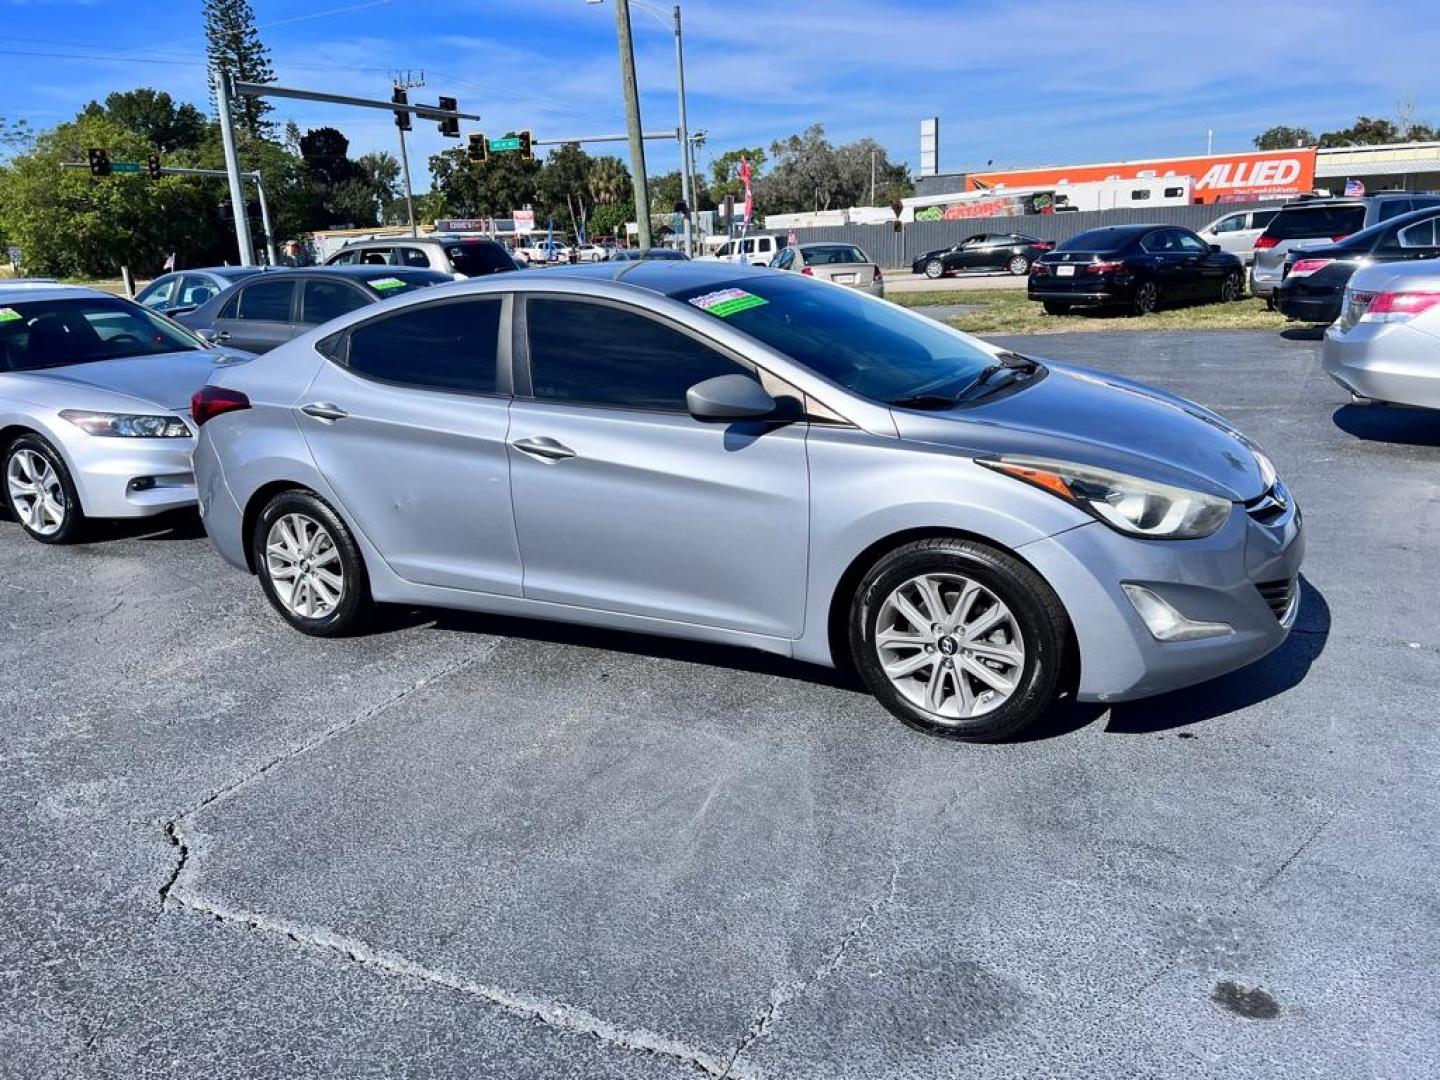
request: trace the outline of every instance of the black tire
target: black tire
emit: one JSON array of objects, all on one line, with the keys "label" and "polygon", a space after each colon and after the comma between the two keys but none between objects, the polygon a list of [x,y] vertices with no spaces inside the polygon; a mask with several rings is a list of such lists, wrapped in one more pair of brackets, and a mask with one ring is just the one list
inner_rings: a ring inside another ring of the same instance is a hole
[{"label": "black tire", "polygon": [[1239,271],[1231,271],[1225,275],[1221,285],[1220,298],[1222,302],[1235,302],[1244,298],[1244,287],[1242,275]]},{"label": "black tire", "polygon": [[[909,543],[886,554],[865,575],[852,598],[849,616],[849,656],[868,689],[888,710],[906,724],[925,733],[967,741],[996,741],[1012,737],[1041,720],[1057,697],[1070,629],[1068,617],[1056,594],[1038,574],[1013,556],[983,544],[957,538],[936,538]],[[947,719],[922,709],[902,694],[886,675],[875,642],[884,602],[898,587],[922,574],[958,574],[986,588],[1011,610],[1025,647],[1023,665],[1010,698],[990,711],[968,719]]]},{"label": "black tire", "polygon": [[1266,311],[1276,311],[1276,301],[1272,293],[1272,295],[1265,298]]},{"label": "black tire", "polygon": [[1022,255],[1015,255],[1008,260],[1007,267],[1009,273],[1015,276],[1023,276],[1028,274],[1030,267],[1030,260]]},{"label": "black tire", "polygon": [[[0,456],[0,486],[7,509],[29,537],[41,543],[59,545],[75,543],[82,539],[89,526],[72,478],[60,454],[48,440],[38,434],[26,433],[11,441]],[[9,478],[12,462],[23,453],[43,458],[53,472],[55,483],[49,487],[52,499],[61,505],[62,519],[59,528],[47,533],[36,529],[19,510],[10,492]]]},{"label": "black tire", "polygon": [[939,279],[945,275],[945,269],[943,263],[938,259],[931,259],[924,265],[923,272],[926,277],[932,279]]},{"label": "black tire", "polygon": [[[347,636],[363,630],[373,614],[373,603],[363,559],[349,529],[329,505],[308,490],[294,489],[273,496],[258,516],[250,538],[254,565],[265,595],[275,609],[292,627],[310,636],[323,637]],[[319,617],[309,617],[291,608],[282,597],[272,576],[267,551],[267,539],[276,521],[290,515],[299,515],[321,526],[330,537],[342,571],[340,595],[333,609]]]},{"label": "black tire", "polygon": [[1064,316],[1070,314],[1071,310],[1071,306],[1070,302],[1045,300],[1043,304],[1044,311],[1049,315],[1056,316]]},{"label": "black tire", "polygon": [[1136,284],[1132,298],[1131,305],[1132,312],[1137,316],[1144,316],[1153,314],[1158,310],[1160,303],[1160,292],[1158,284],[1152,280],[1142,280]]}]

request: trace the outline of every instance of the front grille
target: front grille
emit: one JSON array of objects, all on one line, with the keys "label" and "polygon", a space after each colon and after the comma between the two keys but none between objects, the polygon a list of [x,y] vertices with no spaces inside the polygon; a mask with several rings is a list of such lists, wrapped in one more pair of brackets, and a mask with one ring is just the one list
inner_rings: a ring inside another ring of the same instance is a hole
[{"label": "front grille", "polygon": [[1274,485],[1260,496],[1245,503],[1245,509],[1248,515],[1261,524],[1270,525],[1280,520],[1291,510],[1291,497],[1289,491],[1279,480]]},{"label": "front grille", "polygon": [[1278,620],[1283,622],[1292,610],[1298,591],[1298,578],[1290,578],[1285,580],[1257,583],[1256,587],[1269,608]]}]

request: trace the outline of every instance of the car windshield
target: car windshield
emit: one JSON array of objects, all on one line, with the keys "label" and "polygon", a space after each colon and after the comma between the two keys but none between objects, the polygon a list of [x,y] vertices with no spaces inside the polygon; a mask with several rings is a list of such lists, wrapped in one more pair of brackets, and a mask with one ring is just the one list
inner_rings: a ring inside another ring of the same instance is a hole
[{"label": "car windshield", "polygon": [[377,270],[375,276],[362,278],[363,284],[372,291],[383,297],[395,296],[418,289],[451,281],[450,277],[435,271],[412,271],[402,275],[386,274]]},{"label": "car windshield", "polygon": [[855,394],[885,404],[908,402],[923,396],[952,397],[995,363],[993,356],[961,334],[890,303],[796,275],[766,274],[747,276],[674,294],[675,298],[703,310]]},{"label": "car windshield", "polygon": [[494,273],[511,271],[516,268],[512,259],[499,245],[487,243],[462,243],[446,247],[446,252],[455,271],[468,277],[476,277]]},{"label": "car windshield", "polygon": [[172,322],[124,299],[108,297],[88,297],[0,303],[0,371],[30,371],[204,348],[203,343]]},{"label": "car windshield", "polygon": [[1133,228],[1117,227],[1090,229],[1062,242],[1058,247],[1059,251],[1108,252],[1117,251],[1130,242],[1137,234]]},{"label": "car windshield", "polygon": [[1277,240],[1309,239],[1346,236],[1359,230],[1364,225],[1365,207],[1358,205],[1305,206],[1286,208],[1273,219],[1264,234]]}]

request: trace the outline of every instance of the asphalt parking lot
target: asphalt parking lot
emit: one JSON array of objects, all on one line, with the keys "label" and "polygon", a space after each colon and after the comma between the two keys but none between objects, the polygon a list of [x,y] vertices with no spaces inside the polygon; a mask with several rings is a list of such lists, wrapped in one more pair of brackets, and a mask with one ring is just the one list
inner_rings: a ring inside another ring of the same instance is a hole
[{"label": "asphalt parking lot", "polygon": [[817,1077],[1433,1077],[1440,1069],[1433,975],[1440,963],[1440,733],[1440,617],[1434,578],[1440,507],[1440,420],[1404,409],[1355,408],[1320,371],[1313,336],[1125,332],[1004,339],[1009,346],[1123,372],[1195,398],[1230,417],[1268,448],[1306,512],[1310,546],[1300,623],[1282,651],[1215,684],[1110,710],[1072,708],[1032,740],[999,746],[958,745],[913,733],[829,673],[746,652],[502,619],[401,611],[363,640],[317,641],[287,631],[253,583],[221,564],[191,517],[116,529],[77,549],[43,549],[0,520],[0,1046],[3,1077]]}]

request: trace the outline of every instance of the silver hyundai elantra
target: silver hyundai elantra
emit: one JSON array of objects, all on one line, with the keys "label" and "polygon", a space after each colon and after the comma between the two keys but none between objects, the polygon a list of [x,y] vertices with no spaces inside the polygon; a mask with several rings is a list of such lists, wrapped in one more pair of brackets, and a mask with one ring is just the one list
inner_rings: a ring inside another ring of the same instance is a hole
[{"label": "silver hyundai elantra", "polygon": [[1299,510],[1265,455],[1218,416],[1190,402],[1127,380],[1002,350],[865,294],[799,276],[726,263],[634,263],[512,275],[440,287],[355,312],[243,366],[217,372],[191,405],[200,433],[194,458],[201,512],[214,545],[231,564],[255,574],[276,611],[303,633],[334,636],[358,629],[375,601],[429,605],[544,618],[749,646],[820,664],[853,666],[892,713],[926,731],[970,739],[1007,738],[1032,723],[1064,692],[1089,701],[1120,701],[1196,683],[1252,662],[1282,643],[1296,617],[1303,543]]},{"label": "silver hyundai elantra", "polygon": [[87,519],[143,517],[196,502],[190,457],[195,439],[188,421],[189,398],[230,354],[209,348],[186,330],[130,301],[96,291],[41,282],[0,284],[0,496],[28,536],[45,543],[64,543],[80,537]]}]

